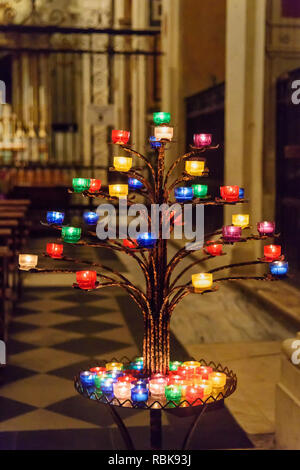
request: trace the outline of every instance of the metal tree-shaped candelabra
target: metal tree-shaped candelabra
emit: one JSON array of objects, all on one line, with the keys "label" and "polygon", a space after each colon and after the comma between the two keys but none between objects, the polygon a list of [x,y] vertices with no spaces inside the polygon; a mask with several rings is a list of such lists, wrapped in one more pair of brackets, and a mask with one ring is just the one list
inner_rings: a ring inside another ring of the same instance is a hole
[{"label": "metal tree-shaped candelabra", "polygon": [[[141,289],[132,283],[126,276],[102,264],[70,258],[62,255],[62,245],[48,244],[46,255],[58,260],[79,263],[85,263],[100,271],[85,271],[77,272],[77,283],[73,286],[87,290],[119,287],[125,290],[138,306],[143,316],[144,324],[143,357],[143,371],[150,376],[157,373],[166,375],[169,371],[170,355],[170,322],[173,311],[180,301],[189,294],[197,293],[202,295],[216,290],[220,282],[242,279],[274,280],[286,274],[287,268],[278,245],[265,246],[264,257],[258,260],[222,266],[200,274],[192,276],[192,280],[184,284],[178,283],[184,274],[198,264],[224,254],[222,246],[249,240],[259,240],[269,237],[276,237],[274,222],[261,222],[258,226],[259,235],[242,236],[242,228],[249,227],[249,217],[245,215],[237,215],[232,225],[204,236],[204,246],[199,247],[198,252],[203,253],[202,258],[196,259],[173,278],[174,269],[192,252],[183,247],[169,260],[167,252],[167,240],[163,235],[164,225],[167,221],[160,212],[157,233],[141,234],[136,240],[128,237],[123,242],[117,239],[99,240],[95,231],[87,230],[87,240],[80,240],[81,228],[61,226],[65,214],[57,212],[48,212],[47,217],[48,224],[61,231],[63,241],[68,243],[93,247],[101,247],[128,255],[134,259],[141,270],[145,280],[145,290]],[[211,134],[195,134],[194,144],[188,153],[176,159],[166,171],[165,166],[165,157],[166,147],[172,139],[174,129],[169,126],[169,113],[154,113],[155,137],[150,139],[151,146],[156,149],[157,157],[156,166],[148,158],[128,146],[129,132],[123,131],[112,131],[112,141],[127,153],[143,161],[148,169],[150,175],[148,179],[138,169],[132,170],[132,158],[115,157],[115,166],[110,170],[122,173],[126,172],[132,183],[136,193],[126,198],[127,207],[133,205],[137,194],[143,196],[150,205],[171,205],[171,192],[175,191],[176,202],[182,205],[187,201],[193,205],[220,206],[247,202],[243,197],[239,186],[226,186],[221,188],[221,198],[212,199],[196,187],[177,187],[180,183],[190,181],[199,176],[206,176],[208,171],[203,153],[218,148],[211,145]],[[101,181],[81,178],[75,178],[73,182],[73,191],[82,193],[87,198],[103,198],[110,201],[117,201],[128,194],[128,185],[109,185],[109,191],[101,189]],[[232,267],[266,263],[271,263],[271,274],[263,276],[237,276],[217,278],[212,283],[212,274]],[[36,268],[37,258],[33,255],[20,255],[20,268],[35,272],[60,272],[71,273],[77,270],[50,269]],[[93,212],[85,214],[85,219],[88,224],[97,224],[97,214]],[[185,170],[180,177],[173,177],[181,162],[185,162]],[[172,230],[177,222],[175,212],[168,212]],[[152,215],[148,215],[149,226]]]}]

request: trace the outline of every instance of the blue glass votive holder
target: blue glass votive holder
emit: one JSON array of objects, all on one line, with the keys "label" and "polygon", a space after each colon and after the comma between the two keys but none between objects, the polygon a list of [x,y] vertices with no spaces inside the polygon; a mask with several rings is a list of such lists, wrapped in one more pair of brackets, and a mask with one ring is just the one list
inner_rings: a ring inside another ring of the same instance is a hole
[{"label": "blue glass votive holder", "polygon": [[99,217],[99,216],[96,212],[90,211],[86,211],[85,213],[84,211],[83,218],[84,220],[87,225],[96,225],[98,221]]},{"label": "blue glass votive holder", "polygon": [[271,263],[270,264],[270,271],[273,276],[280,277],[287,275],[288,271],[288,262],[286,261],[275,261]]},{"label": "blue glass votive holder", "polygon": [[135,190],[142,189],[144,186],[142,182],[135,178],[128,178],[128,183],[129,189]]},{"label": "blue glass votive holder", "polygon": [[61,212],[53,211],[48,211],[47,214],[46,219],[49,224],[55,224],[60,225],[63,223],[65,214]]},{"label": "blue glass votive holder", "polygon": [[182,202],[191,201],[193,198],[193,188],[191,187],[180,187],[174,189],[174,194],[177,202]]},{"label": "blue glass votive holder", "polygon": [[100,387],[101,391],[105,394],[113,395],[113,384],[117,382],[117,378],[109,377],[105,377],[105,375],[101,381]]},{"label": "blue glass votive holder", "polygon": [[145,387],[138,386],[134,386],[131,390],[131,398],[133,402],[138,403],[143,403],[147,401],[148,400],[149,392],[147,388]]},{"label": "blue glass votive holder", "polygon": [[148,380],[144,379],[140,379],[138,376],[137,379],[132,381],[132,383],[135,387],[139,387],[143,388],[143,387],[148,389],[149,387],[149,378]]},{"label": "blue glass votive holder", "polygon": [[240,186],[239,191],[239,199],[243,199],[245,194],[245,192],[244,188],[241,188]]},{"label": "blue glass votive holder", "polygon": [[132,369],[138,371],[143,370],[143,362],[134,362],[130,364],[130,369]]},{"label": "blue glass votive holder", "polygon": [[96,373],[92,373],[89,371],[84,371],[80,373],[80,380],[82,385],[86,388],[94,387],[95,383],[95,381]]},{"label": "blue glass votive holder", "polygon": [[149,139],[150,145],[152,149],[157,149],[161,147],[161,142],[157,140],[155,136],[151,136]]},{"label": "blue glass votive holder", "polygon": [[144,232],[144,233],[139,234],[137,238],[138,245],[143,248],[152,248],[156,245],[157,239],[156,235],[148,232]]},{"label": "blue glass votive holder", "polygon": [[123,370],[109,370],[106,372],[106,376],[111,377],[117,379],[119,377],[123,376],[124,374]]}]

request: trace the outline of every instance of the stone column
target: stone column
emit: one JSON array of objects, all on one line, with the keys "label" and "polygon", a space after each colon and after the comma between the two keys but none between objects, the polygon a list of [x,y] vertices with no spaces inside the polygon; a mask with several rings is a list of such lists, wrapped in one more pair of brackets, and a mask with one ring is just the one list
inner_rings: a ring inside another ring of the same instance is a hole
[{"label": "stone column", "polygon": [[[248,205],[225,208],[225,223],[231,224],[231,213],[245,212],[250,214],[250,223],[254,225],[258,221],[262,219],[262,205],[263,187],[262,182],[263,154],[264,124],[265,55],[266,13],[266,0],[227,0],[226,53],[225,141],[225,184],[237,184],[245,189],[246,198],[251,200]],[[238,259],[248,259],[255,258],[261,254],[261,244],[249,243],[241,249],[234,249]]]}]

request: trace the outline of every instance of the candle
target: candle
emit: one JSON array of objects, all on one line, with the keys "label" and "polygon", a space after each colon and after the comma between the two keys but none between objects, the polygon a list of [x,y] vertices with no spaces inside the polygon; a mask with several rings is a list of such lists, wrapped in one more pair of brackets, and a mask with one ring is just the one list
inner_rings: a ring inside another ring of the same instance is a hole
[{"label": "candle", "polygon": [[151,395],[151,396],[156,397],[164,396],[165,394],[165,388],[167,385],[167,379],[165,378],[154,378],[156,379],[151,379],[149,382],[149,388]]},{"label": "candle", "polygon": [[137,248],[138,244],[136,240],[134,239],[130,240],[126,239],[123,239],[123,245],[124,247],[132,249]]},{"label": "candle", "polygon": [[96,225],[98,221],[99,217],[99,216],[96,212],[90,211],[85,211],[83,215],[84,220],[87,225]]},{"label": "candle", "polygon": [[209,379],[212,383],[213,390],[214,389],[224,388],[226,384],[226,374],[219,372],[213,372],[209,374]]},{"label": "candle", "polygon": [[207,185],[197,184],[192,185],[192,186],[194,197],[201,198],[207,197],[208,187]]},{"label": "candle", "polygon": [[201,366],[201,363],[197,361],[187,361],[183,363],[183,366],[187,368],[192,370],[193,372],[194,373],[195,373],[197,369]]},{"label": "candle", "polygon": [[244,188],[241,188],[240,186],[239,191],[239,199],[244,199],[245,192]]},{"label": "candle", "polygon": [[153,121],[155,125],[169,124],[171,119],[171,114],[168,112],[154,112],[153,115]]},{"label": "candle", "polygon": [[75,193],[80,193],[89,189],[90,185],[90,180],[87,178],[73,178],[72,183],[73,188]]},{"label": "candle", "polygon": [[112,139],[113,143],[118,144],[126,145],[128,142],[130,137],[130,133],[129,131],[121,130],[112,130]]},{"label": "candle", "polygon": [[171,384],[165,387],[165,395],[167,400],[170,401],[179,402],[181,399],[182,393],[182,389],[180,385],[175,384]]},{"label": "candle", "polygon": [[241,227],[242,229],[248,227],[249,225],[249,214],[233,214],[232,217],[232,225]]},{"label": "candle", "polygon": [[177,202],[179,202],[183,203],[183,202],[192,200],[194,195],[193,192],[193,188],[191,187],[179,187],[174,189],[174,194]]},{"label": "candle", "polygon": [[76,243],[80,240],[81,234],[81,228],[71,227],[67,226],[63,226],[65,227],[62,227],[62,240],[68,243]]},{"label": "candle", "polygon": [[47,243],[46,247],[46,251],[49,256],[54,259],[58,259],[62,257],[63,251],[63,245],[61,244],[51,243]]},{"label": "candle", "polygon": [[212,392],[212,382],[213,381],[209,380],[202,379],[202,382],[197,385],[201,388],[202,388],[204,397],[208,397]]},{"label": "candle", "polygon": [[169,364],[169,370],[172,371],[177,371],[178,367],[182,365],[182,362],[178,361],[171,361]]},{"label": "candle", "polygon": [[131,384],[127,382],[120,382],[118,381],[113,384],[113,392],[116,398],[120,399],[118,400],[123,400],[130,399],[131,397]]},{"label": "candle", "polygon": [[157,140],[155,136],[151,136],[149,139],[150,145],[152,149],[157,149],[161,147],[161,143]]},{"label": "candle", "polygon": [[112,377],[108,377],[105,375],[101,377],[100,383],[100,387],[101,391],[105,394],[113,394],[113,389],[114,383],[118,382],[117,381],[117,379]]},{"label": "candle", "polygon": [[160,140],[164,140],[171,141],[173,137],[173,127],[161,126],[154,128],[154,134],[156,139],[160,141]]},{"label": "candle", "polygon": [[106,373],[106,369],[107,368],[103,367],[95,366],[97,367],[90,368],[90,372],[94,373],[98,376],[100,376]]},{"label": "candle", "polygon": [[101,180],[97,179],[90,179],[90,183],[89,190],[91,192],[98,192],[100,190],[101,186]]},{"label": "candle", "polygon": [[155,234],[145,232],[139,234],[137,240],[139,247],[146,248],[152,248],[156,245],[157,241],[157,238]]},{"label": "candle", "polygon": [[123,376],[124,374],[122,370],[118,370],[116,369],[114,370],[107,370],[106,375],[107,373],[107,376],[118,379],[118,378]]},{"label": "candle", "polygon": [[264,256],[267,261],[271,261],[276,260],[280,257],[281,253],[281,247],[282,246],[278,245],[271,244],[269,245],[264,246]]},{"label": "candle", "polygon": [[77,271],[76,274],[76,280],[78,285],[80,289],[87,290],[94,289],[95,287],[96,282],[97,278],[97,273],[94,271]]},{"label": "candle", "polygon": [[109,362],[111,363],[106,363],[106,370],[109,371],[118,370],[122,370],[123,368],[123,363],[113,362]]},{"label": "candle", "polygon": [[181,379],[190,379],[193,374],[193,370],[183,365],[181,366],[179,366],[177,370],[178,375],[181,376]]},{"label": "candle", "polygon": [[136,370],[142,370],[143,368],[143,362],[134,362],[132,363],[131,364],[131,369]]},{"label": "candle", "polygon": [[212,139],[212,134],[207,134],[202,133],[198,134],[194,134],[193,136],[194,146],[198,148],[199,148],[211,145]]},{"label": "candle", "polygon": [[221,186],[220,189],[221,196],[223,200],[230,202],[233,202],[238,200],[239,198],[239,186]]},{"label": "candle", "polygon": [[53,224],[60,225],[63,223],[65,214],[61,212],[54,211],[50,211],[48,212],[46,217],[48,224]]},{"label": "candle", "polygon": [[37,255],[27,254],[20,254],[19,257],[19,266],[20,270],[24,270],[27,271],[36,267],[38,262],[38,257]]},{"label": "candle", "polygon": [[129,189],[135,190],[142,189],[144,186],[142,182],[135,178],[128,178],[128,183]]},{"label": "candle", "polygon": [[270,264],[270,271],[273,276],[280,277],[285,276],[288,272],[288,262],[286,261],[275,261],[271,263]]},{"label": "candle", "polygon": [[275,230],[275,222],[271,221],[264,221],[257,223],[257,229],[259,233],[260,236],[270,236],[274,234]]},{"label": "candle", "polygon": [[205,169],[205,162],[203,161],[196,161],[190,160],[185,162],[185,170],[189,175],[196,176],[202,176]]},{"label": "candle", "polygon": [[95,383],[95,380],[96,374],[89,371],[84,371],[80,373],[80,378],[81,384],[85,387],[93,387]]},{"label": "candle", "polygon": [[203,398],[204,394],[203,388],[199,385],[197,384],[193,384],[195,385],[191,385],[187,386],[185,394],[185,399],[191,404],[199,404],[200,400]]},{"label": "candle", "polygon": [[130,170],[132,166],[132,158],[130,157],[116,156],[113,161],[114,167],[117,171],[124,172],[126,172]]},{"label": "candle", "polygon": [[112,185],[109,185],[109,195],[112,197],[117,197],[121,199],[126,198],[128,194],[128,185],[126,184],[116,184]]},{"label": "candle", "polygon": [[182,380],[180,385],[181,387],[182,398],[183,397],[185,397],[187,388],[192,385],[193,385],[193,383],[192,379],[186,379]]},{"label": "candle", "polygon": [[183,379],[183,376],[178,374],[173,374],[168,376],[168,385],[170,385],[175,384],[180,385]]},{"label": "candle", "polygon": [[208,379],[210,374],[214,371],[213,370],[211,367],[205,366],[201,366],[199,370],[200,376],[201,374],[202,379]]},{"label": "candle", "polygon": [[207,245],[205,247],[205,251],[211,255],[214,256],[218,256],[222,254],[222,251],[223,245],[214,241],[207,241]]},{"label": "candle", "polygon": [[143,378],[138,378],[134,380],[132,381],[134,382],[132,382],[134,386],[143,387],[148,389],[149,387],[149,379],[147,378],[141,379]]},{"label": "candle", "polygon": [[223,226],[222,230],[223,238],[225,242],[229,242],[231,243],[236,242],[240,240],[242,231],[241,227],[239,227],[230,225],[228,226]]},{"label": "candle", "polygon": [[135,387],[131,388],[131,398],[133,402],[138,403],[145,402],[148,400],[149,392],[147,388],[138,386],[133,386]]},{"label": "candle", "polygon": [[126,375],[121,376],[116,379],[120,382],[126,382],[131,384],[135,379],[135,377],[134,376],[130,374],[126,374]]},{"label": "candle", "polygon": [[193,288],[194,286],[196,292],[200,292],[204,290],[209,289],[212,287],[213,281],[213,275],[210,273],[200,273],[196,274],[192,274],[192,280]]}]

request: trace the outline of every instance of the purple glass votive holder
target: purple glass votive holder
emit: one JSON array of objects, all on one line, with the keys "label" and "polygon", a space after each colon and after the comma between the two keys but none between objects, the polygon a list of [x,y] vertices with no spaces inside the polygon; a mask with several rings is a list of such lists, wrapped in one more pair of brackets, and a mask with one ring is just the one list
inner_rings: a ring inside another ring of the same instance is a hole
[{"label": "purple glass votive holder", "polygon": [[241,227],[237,226],[230,225],[226,226],[223,226],[222,230],[223,238],[226,242],[231,242],[231,243],[239,241],[241,237],[242,231]]},{"label": "purple glass votive holder", "polygon": [[273,235],[275,231],[275,222],[271,221],[263,221],[257,223],[257,229],[259,233],[259,235],[263,236],[264,235]]}]

